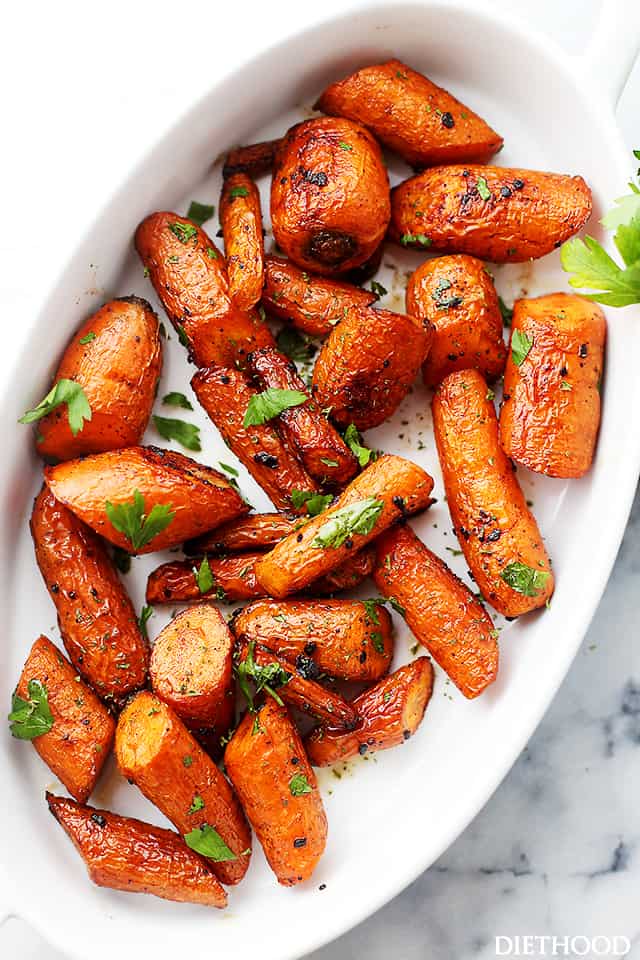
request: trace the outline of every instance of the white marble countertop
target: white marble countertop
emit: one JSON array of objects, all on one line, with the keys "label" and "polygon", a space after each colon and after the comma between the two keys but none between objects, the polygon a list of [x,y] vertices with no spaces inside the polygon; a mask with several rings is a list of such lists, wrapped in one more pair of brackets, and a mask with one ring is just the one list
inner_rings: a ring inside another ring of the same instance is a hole
[{"label": "white marble countertop", "polygon": [[[631,943],[630,957],[640,958],[640,765],[640,648],[637,637],[640,620],[640,500],[638,496],[608,588],[579,654],[542,724],[497,792],[467,830],[436,864],[384,909],[339,940],[312,955],[313,960],[386,960],[390,955],[405,960],[466,960],[496,957],[495,937],[625,935]],[[79,174],[83,162],[89,163],[98,126],[78,108],[90,98],[105,130],[117,114],[119,128],[143,135],[136,120],[145,100],[142,71],[133,72],[130,88],[122,78],[89,79],[84,101],[68,101],[68,72],[62,71],[38,77],[9,105],[19,133],[21,156],[10,158],[8,172],[15,187],[14,210],[32,211],[35,203],[47,214],[48,227],[42,250],[57,236],[63,250],[82,204],[106,182],[99,170],[94,177]],[[78,45],[79,68],[101,59],[106,35],[97,16],[118,18],[127,7],[115,1],[108,9],[85,5],[81,16],[65,1],[46,14],[51,19],[32,35],[33,12],[44,19],[44,6],[25,4],[4,18],[3,31],[21,51],[23,36],[49,67]],[[585,0],[502,0],[494,5],[516,11],[577,53],[587,38],[598,3]],[[0,956],[20,960],[66,960],[19,919],[9,919],[0,930]],[[629,147],[640,147],[640,67],[638,63],[620,104],[619,119]],[[44,136],[56,130],[68,146],[66,164],[51,144],[46,173],[40,168],[37,194],[31,185],[35,162],[28,148],[37,142],[30,124],[41,116]],[[1,279],[2,303],[23,311],[33,293],[18,265]],[[145,2],[136,6],[134,32],[152,28],[155,37],[176,26],[160,23],[169,6]],[[2,68],[3,89],[16,82],[17,54],[8,54]],[[2,261],[12,263],[15,235],[5,230],[0,245]],[[254,12],[266,34],[275,32],[266,9]],[[300,6],[282,1],[269,5],[270,12],[283,7],[294,17]],[[117,175],[119,159],[115,148],[107,146],[111,173]],[[55,103],[58,114],[54,122],[42,114]],[[47,266],[55,276],[55,256],[47,257]],[[57,51],[45,53],[52,35]],[[234,13],[219,12],[220,21]],[[170,105],[172,92],[168,83],[166,93]]]}]

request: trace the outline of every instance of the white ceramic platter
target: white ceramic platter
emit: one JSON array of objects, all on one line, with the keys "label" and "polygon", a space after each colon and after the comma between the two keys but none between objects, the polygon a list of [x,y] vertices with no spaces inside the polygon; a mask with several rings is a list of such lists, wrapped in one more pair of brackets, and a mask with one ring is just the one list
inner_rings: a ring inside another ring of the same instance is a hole
[{"label": "white ceramic platter", "polygon": [[[433,862],[479,810],[525,744],[568,669],[605,585],[624,527],[638,472],[640,433],[631,426],[640,404],[637,360],[640,343],[640,310],[611,311],[602,426],[595,467],[582,481],[554,481],[519,472],[553,559],[558,587],[550,610],[508,625],[498,616],[502,662],[498,682],[477,701],[467,703],[439,670],[432,702],[418,734],[401,748],[320,775],[330,826],[328,849],[312,881],[293,891],[278,887],[257,846],[246,881],[231,891],[229,910],[220,912],[93,888],[66,836],[50,819],[43,797],[44,788],[58,788],[32,749],[1,735],[2,803],[0,862],[11,878],[7,909],[27,918],[65,953],[83,960],[110,960],[114,956],[161,959],[234,951],[243,957],[258,949],[261,960],[288,960],[328,941],[375,910]],[[30,644],[41,631],[59,642],[54,612],[34,561],[26,520],[41,476],[29,429],[15,425],[19,414],[44,394],[62,349],[76,326],[108,297],[133,293],[145,296],[162,312],[131,245],[133,230],[142,217],[157,208],[185,212],[191,199],[218,203],[220,176],[212,161],[231,145],[280,134],[290,123],[305,116],[322,86],[353,68],[395,54],[460,96],[506,137],[499,163],[582,174],[594,188],[595,214],[589,231],[602,239],[596,219],[624,189],[630,170],[608,104],[595,93],[581,70],[547,42],[470,4],[431,3],[422,5],[362,8],[288,39],[222,80],[152,152],[113,198],[83,240],[33,326],[24,354],[16,358],[0,406],[4,454],[1,470],[0,593],[4,632],[0,653],[1,703],[7,703]],[[421,537],[465,577],[443,495],[431,428],[428,393],[420,383],[389,424],[367,434],[367,443],[418,461],[435,477],[439,503],[414,524]],[[567,288],[556,254],[536,263],[494,269],[503,298]],[[117,776],[112,760],[91,802],[161,823],[161,816],[140,794]],[[378,279],[390,291],[382,305],[402,310],[405,276],[422,258],[389,245]],[[172,332],[159,393],[188,389],[191,370]],[[194,400],[195,413],[186,415],[203,428],[203,463],[236,462]],[[164,556],[137,558],[125,582],[140,609],[147,574]],[[398,665],[408,660],[413,639],[396,614]],[[257,509],[270,505],[243,469],[240,485]],[[628,41],[607,79],[612,91],[619,85],[631,48]],[[160,608],[148,624],[153,638],[171,613]],[[390,157],[390,173],[395,183],[409,171]],[[163,443],[151,428],[145,440]],[[376,595],[371,584],[360,595]]]}]

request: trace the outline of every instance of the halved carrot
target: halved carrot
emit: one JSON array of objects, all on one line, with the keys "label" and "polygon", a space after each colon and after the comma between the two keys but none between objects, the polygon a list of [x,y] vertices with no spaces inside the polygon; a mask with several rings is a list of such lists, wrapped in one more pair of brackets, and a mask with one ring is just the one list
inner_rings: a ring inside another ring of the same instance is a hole
[{"label": "halved carrot", "polygon": [[84,802],[92,792],[113,744],[115,725],[112,717],[90,688],[81,681],[75,670],[53,643],[44,636],[40,636],[34,643],[22,671],[16,690],[17,696],[25,701],[33,701],[30,686],[35,681],[45,692],[52,719],[50,729],[32,740],[33,746],[47,766],[77,800]]},{"label": "halved carrot", "polygon": [[386,531],[376,540],[377,562],[374,572],[375,582],[382,595],[395,599],[413,633],[466,697],[471,698],[479,695],[497,677],[498,661],[497,634],[491,619],[482,605],[441,559],[428,549],[408,526],[397,526]]},{"label": "halved carrot", "polygon": [[225,159],[223,170],[223,177],[227,178],[238,173],[244,173],[252,177],[256,177],[268,172],[273,165],[275,153],[281,141],[276,139],[237,147],[230,150]]},{"label": "halved carrot", "polygon": [[250,854],[250,832],[238,800],[227,780],[171,708],[151,692],[142,691],[131,700],[119,717],[116,734],[116,757],[121,774],[136,784],[142,792],[174,825],[183,836],[195,830],[205,832],[205,827],[212,828],[230,851],[226,860],[206,860],[220,881],[226,884],[238,884],[248,869]]},{"label": "halved carrot", "polygon": [[259,513],[233,520],[198,538],[186,542],[183,546],[184,552],[188,555],[223,554],[234,552],[250,552],[265,548],[271,547],[295,528],[298,521],[292,520],[278,513]]},{"label": "halved carrot", "polygon": [[251,310],[260,299],[264,282],[264,243],[259,191],[247,173],[238,172],[229,176],[223,182],[220,206],[220,220],[224,241],[230,295],[235,305],[242,310]]},{"label": "halved carrot", "polygon": [[[99,534],[130,553],[147,553],[171,547],[211,529],[231,519],[247,513],[249,509],[240,495],[221,473],[178,453],[150,446],[140,446],[91,456],[45,468],[45,480],[53,495]],[[138,516],[137,528],[142,528],[142,542],[116,528],[108,514],[108,504],[129,514],[139,514],[136,504],[136,491],[142,498],[143,517]],[[168,520],[160,530],[152,518],[154,508]],[[148,533],[153,534],[146,540],[144,517],[149,519]]]},{"label": "halved carrot", "polygon": [[95,885],[132,893],[146,893],[168,900],[224,908],[227,904],[226,892],[202,858],[188,848],[180,836],[172,831],[149,824],[133,818],[120,816],[110,811],[89,807],[64,797],[56,797],[47,791],[46,798],[50,812],[68,835],[84,861],[90,878]]},{"label": "halved carrot", "polygon": [[305,740],[305,746],[311,763],[315,766],[328,766],[355,756],[390,748],[403,743],[411,737],[421,722],[432,693],[433,683],[433,668],[428,657],[420,657],[390,674],[365,691],[352,702],[359,715],[359,723],[353,731],[344,731],[322,726],[313,730]]}]

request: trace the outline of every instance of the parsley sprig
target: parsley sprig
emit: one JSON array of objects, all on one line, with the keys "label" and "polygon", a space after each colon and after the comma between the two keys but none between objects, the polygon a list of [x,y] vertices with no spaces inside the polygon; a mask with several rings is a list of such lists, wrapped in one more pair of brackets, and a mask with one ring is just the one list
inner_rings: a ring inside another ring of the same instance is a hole
[{"label": "parsley sprig", "polygon": [[501,574],[501,579],[516,592],[529,597],[536,597],[543,590],[550,575],[549,572],[533,568],[521,562],[516,561],[509,564],[504,568]]},{"label": "parsley sprig", "polygon": [[74,438],[83,428],[84,422],[92,420],[92,411],[87,398],[81,386],[73,380],[64,378],[59,380],[44,398],[33,409],[29,410],[17,421],[28,425],[46,416],[62,404],[66,404],[69,425]]},{"label": "parsley sprig", "polygon": [[356,457],[361,468],[365,467],[371,462],[377,460],[377,453],[373,450],[362,445],[362,439],[354,423],[350,423],[347,428],[344,435],[344,439],[347,445]]},{"label": "parsley sprig", "polygon": [[243,424],[245,428],[254,425],[260,425],[276,417],[289,408],[301,405],[309,399],[307,395],[301,391],[285,389],[269,388],[251,397],[245,413]]},{"label": "parsley sprig", "polygon": [[149,513],[145,515],[145,504],[143,495],[136,488],[132,501],[116,504],[106,501],[105,510],[108,518],[115,529],[126,537],[130,542],[134,551],[141,549],[148,544],[171,523],[175,516],[171,504],[155,504]]},{"label": "parsley sprig", "polygon": [[204,823],[201,827],[195,829],[185,834],[184,839],[188,847],[200,854],[216,862],[223,862],[237,860],[236,856],[224,841],[215,828],[208,823]]},{"label": "parsley sprig", "polygon": [[373,529],[378,517],[384,506],[383,501],[372,498],[367,498],[348,505],[334,512],[327,521],[320,529],[312,542],[312,546],[323,548],[340,548],[353,534],[368,535]]},{"label": "parsley sprig", "polygon": [[[235,671],[239,686],[247,702],[249,711],[254,714],[256,710],[254,697],[263,690],[271,696],[279,706],[283,706],[283,702],[276,692],[277,688],[283,686],[289,682],[291,675],[276,660],[264,666],[257,665],[254,658],[255,640],[248,644],[246,658],[238,664]],[[251,691],[250,680],[255,686],[255,694]]]},{"label": "parsley sprig", "polygon": [[50,731],[54,723],[49,705],[47,688],[42,682],[36,679],[28,681],[28,700],[21,698],[15,691],[12,698],[12,709],[8,716],[11,734],[17,739],[30,740],[40,736]]}]

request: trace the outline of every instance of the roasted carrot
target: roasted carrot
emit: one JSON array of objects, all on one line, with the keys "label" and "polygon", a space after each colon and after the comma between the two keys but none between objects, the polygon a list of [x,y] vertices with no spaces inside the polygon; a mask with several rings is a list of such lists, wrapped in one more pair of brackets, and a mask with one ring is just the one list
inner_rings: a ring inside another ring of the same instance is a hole
[{"label": "roasted carrot", "polygon": [[224,908],[228,902],[225,891],[201,857],[188,848],[180,836],[172,831],[152,825],[130,817],[123,817],[109,811],[86,806],[64,797],[56,797],[47,791],[46,798],[50,812],[66,832],[85,863],[90,879],[99,886],[132,893],[146,893],[168,900]]},{"label": "roasted carrot", "polygon": [[136,784],[141,791],[174,825],[182,835],[191,835],[197,830],[200,838],[206,839],[212,829],[228,849],[220,861],[207,856],[207,861],[220,881],[226,884],[237,884],[247,871],[250,855],[250,832],[241,808],[229,783],[170,707],[150,692],[142,691],[135,696],[120,715],[116,732],[116,757],[122,775]]},{"label": "roasted carrot", "polygon": [[158,697],[171,706],[175,713],[205,746],[217,742],[231,728],[234,715],[234,691],[232,674],[234,637],[217,608],[211,604],[202,603],[197,606],[182,612],[172,619],[155,639],[150,664],[150,678],[153,691]]},{"label": "roasted carrot", "polygon": [[277,139],[233,148],[226,156],[223,168],[223,177],[227,178],[238,173],[244,173],[252,177],[256,177],[266,173],[272,168],[275,153],[281,141]]},{"label": "roasted carrot", "polygon": [[315,580],[335,569],[353,552],[357,551],[395,521],[430,505],[433,480],[424,470],[415,464],[396,456],[385,455],[369,466],[355,478],[332,506],[323,513],[311,519],[297,532],[291,533],[255,564],[256,578],[269,595],[280,599],[306,587]]},{"label": "roasted carrot", "polygon": [[253,349],[273,343],[272,335],[256,311],[245,311],[236,306],[231,298],[224,257],[204,231],[189,220],[170,212],[158,212],[147,217],[136,229],[135,245],[158,296],[168,316],[197,366],[206,366],[216,363],[232,366],[237,362],[242,364],[247,353]]},{"label": "roasted carrot", "polygon": [[338,566],[313,582],[308,589],[308,592],[315,596],[325,596],[353,588],[361,583],[373,570],[375,554],[374,546],[371,544],[361,549],[353,556],[349,556]]},{"label": "roasted carrot", "polygon": [[492,278],[480,260],[464,255],[454,255],[427,260],[410,275],[406,291],[406,309],[408,313],[430,324],[434,331],[430,350],[422,369],[425,385],[433,387],[454,370],[472,367],[480,370],[488,380],[493,381],[503,372],[507,353],[502,333],[503,323],[497,294]]},{"label": "roasted carrot", "polygon": [[433,681],[433,668],[428,657],[420,657],[387,676],[355,698],[353,705],[358,712],[359,724],[353,731],[346,731],[320,725],[304,740],[310,762],[315,766],[328,766],[355,756],[390,748],[404,743],[416,730],[422,720],[432,693]]},{"label": "roasted carrot", "polygon": [[[287,443],[297,450],[303,465],[311,477],[320,483],[333,487],[343,487],[358,471],[358,464],[352,452],[310,396],[306,403],[286,409],[279,415],[278,426]],[[295,390],[307,394],[305,385],[298,374],[294,363],[274,348],[263,348],[249,355],[248,364],[262,389]]]},{"label": "roasted carrot", "polygon": [[573,478],[582,476],[590,467],[593,459],[600,420],[600,390],[603,368],[606,320],[600,308],[582,297],[561,293],[516,301],[513,314],[510,351],[505,373],[504,398],[500,416],[500,440],[507,456],[532,470],[554,477]]},{"label": "roasted carrot", "polygon": [[375,583],[384,596],[393,598],[413,633],[466,697],[472,698],[480,694],[497,677],[498,661],[497,633],[489,616],[482,605],[441,559],[426,547],[408,526],[397,526],[386,531],[376,540],[377,562],[374,572]]},{"label": "roasted carrot", "polygon": [[299,521],[290,519],[278,513],[258,513],[232,521],[198,538],[186,542],[183,546],[184,552],[188,555],[223,554],[234,552],[251,552],[272,546],[294,529]]},{"label": "roasted carrot", "polygon": [[315,775],[308,761],[299,735],[285,707],[281,707],[269,696],[256,717],[247,712],[225,750],[225,766],[264,851],[266,857],[279,882],[287,887],[309,879],[325,848],[327,829],[327,822]]},{"label": "roasted carrot", "polygon": [[316,681],[323,673],[344,680],[375,681],[388,672],[393,654],[393,632],[391,618],[383,606],[352,600],[292,600],[281,602],[266,599],[253,602],[243,609],[233,621],[233,631],[242,642],[254,642],[268,648],[280,657],[295,664],[302,675]]},{"label": "roasted carrot", "polygon": [[316,491],[318,487],[280,437],[270,421],[245,428],[244,421],[250,401],[258,393],[240,371],[221,367],[214,367],[197,372],[190,383],[205,411],[217,427],[226,443],[278,508],[292,510],[291,493],[294,489]]},{"label": "roasted carrot", "polygon": [[389,181],[379,145],[367,130],[359,124],[340,118],[320,117],[297,124],[288,131],[276,152],[271,191],[271,220],[274,237],[279,247],[301,268],[325,275],[343,274],[366,261],[377,250],[385,235],[389,220]]},{"label": "roasted carrot", "polygon": [[350,311],[344,320],[333,330],[320,351],[313,372],[312,395],[319,407],[330,411],[333,420],[344,427],[352,423],[361,431],[380,424],[392,415],[408,392],[429,351],[433,329],[429,323],[406,315],[393,313],[389,311],[358,307]]},{"label": "roasted carrot", "polygon": [[75,668],[87,681],[102,699],[116,701],[146,684],[149,655],[148,644],[141,635],[135,611],[102,540],[76,516],[54,497],[45,485],[35,500],[30,524],[37,562],[50,595],[56,607],[61,636],[67,652]]},{"label": "roasted carrot", "polygon": [[432,402],[434,429],[448,503],[456,534],[468,565],[481,593],[488,603],[505,616],[515,617],[544,605],[553,593],[554,581],[544,544],[535,520],[528,507],[511,463],[499,444],[496,414],[486,383],[478,371],[464,370],[449,375],[438,387]]},{"label": "roasted carrot", "polygon": [[345,318],[354,306],[367,306],[375,302],[376,294],[353,285],[323,277],[315,276],[297,268],[291,261],[268,255],[265,259],[265,285],[262,296],[262,301],[269,314],[289,322],[310,336],[323,337],[330,333],[335,325]]},{"label": "roasted carrot", "polygon": [[83,455],[126,447],[140,442],[150,417],[162,361],[158,319],[148,302],[138,297],[132,296],[113,300],[107,303],[82,324],[67,346],[54,377],[54,384],[70,379],[82,389],[90,408],[90,419],[84,420],[77,434],[72,433],[67,406],[61,405],[37,423],[37,449],[42,456],[58,460],[66,460]]},{"label": "roasted carrot", "polygon": [[389,236],[404,245],[434,252],[466,254],[494,262],[520,262],[544,256],[578,231],[589,218],[592,208],[591,190],[581,177],[521,169],[481,166],[458,165],[432,168],[402,183],[392,191],[392,213]]},{"label": "roasted carrot", "polygon": [[[54,774],[77,800],[84,802],[92,792],[113,744],[115,725],[111,716],[92,690],[81,681],[75,670],[54,644],[43,635],[34,642],[24,666],[15,692],[11,715],[13,735],[21,739],[30,739],[41,758]],[[29,727],[33,724],[32,709],[43,718],[43,733],[35,735]],[[23,722],[22,703],[26,704],[27,722]]]},{"label": "roasted carrot", "polygon": [[45,468],[45,480],[53,495],[99,534],[130,553],[147,553],[173,546],[248,512],[248,508],[240,495],[221,473],[178,453],[150,446],[139,446],[92,456]]},{"label": "roasted carrot", "polygon": [[229,176],[223,183],[220,205],[220,220],[224,241],[230,295],[234,304],[242,310],[251,310],[260,299],[264,282],[264,243],[259,191],[247,173],[238,172]]},{"label": "roasted carrot", "polygon": [[467,106],[423,75],[398,60],[393,59],[384,63],[368,66],[329,86],[318,100],[317,108],[330,115],[346,117],[364,124],[379,140],[416,168],[438,164],[467,162],[486,163],[502,146],[503,138]]}]

